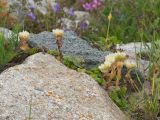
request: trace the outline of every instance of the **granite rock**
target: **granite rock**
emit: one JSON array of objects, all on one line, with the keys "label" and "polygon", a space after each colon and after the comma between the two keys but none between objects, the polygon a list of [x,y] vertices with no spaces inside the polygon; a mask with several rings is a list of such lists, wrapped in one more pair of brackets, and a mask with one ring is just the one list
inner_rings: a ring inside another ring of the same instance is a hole
[{"label": "granite rock", "polygon": [[[104,61],[105,56],[111,53],[112,52],[106,51],[104,52],[99,50],[95,48],[92,48],[88,42],[78,37],[74,32],[70,31],[65,31],[64,33],[62,49],[63,54],[71,56],[76,56],[81,58],[84,59],[85,62],[87,67],[92,67]],[[47,31],[37,34],[31,34],[30,36],[29,43],[31,47],[40,47],[40,48],[44,47],[50,50],[56,50],[57,48],[55,41],[55,39],[52,33],[50,32],[45,32]]]},{"label": "granite rock", "polygon": [[[148,49],[146,45],[145,45],[141,42],[134,42],[136,43],[131,43],[119,45],[117,45],[116,49],[120,49],[126,52],[131,53],[137,53],[144,52],[148,51]],[[151,44],[149,43],[147,43],[148,47],[151,47]]]},{"label": "granite rock", "polygon": [[70,69],[66,67],[58,61],[52,56],[47,54],[39,53],[34,55],[27,58],[23,64],[12,67],[3,72],[0,76],[0,120],[24,120],[28,119],[30,113],[30,115],[33,120],[126,120],[126,117],[119,109],[110,99],[107,94],[96,82],[96,81],[86,74],[75,71]]}]

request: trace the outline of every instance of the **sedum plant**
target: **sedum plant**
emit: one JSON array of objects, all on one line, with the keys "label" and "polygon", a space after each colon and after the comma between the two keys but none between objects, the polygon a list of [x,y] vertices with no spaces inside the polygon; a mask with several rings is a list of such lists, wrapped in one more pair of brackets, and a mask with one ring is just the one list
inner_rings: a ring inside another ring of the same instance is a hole
[{"label": "sedum plant", "polygon": [[[131,74],[133,69],[135,69],[136,65],[134,62],[127,60],[126,54],[122,52],[118,52],[116,53],[107,55],[105,58],[105,62],[99,66],[99,68],[101,71],[105,80],[106,80],[106,84],[105,86],[107,90],[110,86],[114,86],[118,87],[122,81],[124,82],[127,88],[129,88],[131,84],[131,86],[135,89],[133,90],[137,91],[139,90],[138,86],[132,78]],[[123,75],[123,71],[125,70],[126,67],[126,71],[125,75]],[[140,79],[139,83],[141,81]]]}]

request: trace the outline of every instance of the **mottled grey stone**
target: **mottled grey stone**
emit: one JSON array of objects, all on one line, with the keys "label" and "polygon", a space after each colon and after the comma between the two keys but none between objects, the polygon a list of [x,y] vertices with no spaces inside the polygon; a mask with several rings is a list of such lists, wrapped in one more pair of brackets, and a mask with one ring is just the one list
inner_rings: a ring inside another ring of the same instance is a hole
[{"label": "mottled grey stone", "polygon": [[[147,43],[145,46],[144,43],[140,42],[134,42],[136,43],[133,42],[131,43],[119,45],[117,45],[116,49],[120,49],[125,51],[126,52],[134,54],[134,53],[147,52],[148,50],[149,49],[147,48],[152,46],[151,45],[150,43]],[[147,46],[146,45],[148,45],[148,47]]]},{"label": "mottled grey stone", "polygon": [[6,40],[7,39],[11,37],[12,35],[12,31],[6,28],[0,27],[0,34],[1,32],[4,36]]},{"label": "mottled grey stone", "polygon": [[[31,107],[31,116],[33,120],[125,120],[127,119],[124,115],[119,109],[110,99],[107,94],[96,82],[96,81],[86,74],[75,71],[70,69],[66,67],[58,61],[52,56],[47,54],[38,53],[34,55],[27,58],[23,64],[12,67],[3,72],[0,76],[0,120],[25,120],[29,117],[30,105]],[[32,97],[32,103],[31,100],[31,95]]]},{"label": "mottled grey stone", "polygon": [[[105,52],[97,50],[99,49],[93,48],[92,48],[88,42],[78,37],[74,32],[70,31],[65,31],[64,33],[62,49],[63,54],[69,55],[73,55],[79,57],[80,57],[85,60],[86,65],[88,66],[92,66],[96,65],[104,60],[104,57],[110,53],[112,52],[107,51]],[[52,33],[50,32],[41,32],[43,33],[36,34],[32,34],[31,33],[29,42],[30,46],[35,47],[42,47],[42,46],[48,49],[52,50],[56,50],[57,48],[55,41],[55,39]]]}]

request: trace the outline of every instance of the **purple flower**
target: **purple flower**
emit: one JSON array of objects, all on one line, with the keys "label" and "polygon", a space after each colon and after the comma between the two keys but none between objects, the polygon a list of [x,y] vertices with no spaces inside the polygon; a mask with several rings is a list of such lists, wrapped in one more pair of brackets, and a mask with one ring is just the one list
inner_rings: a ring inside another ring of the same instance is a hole
[{"label": "purple flower", "polygon": [[83,4],[83,8],[87,11],[91,11],[91,10],[95,9],[101,5],[101,1],[99,0],[92,0],[91,2]]},{"label": "purple flower", "polygon": [[68,11],[68,15],[71,16],[73,16],[73,7],[70,7]]},{"label": "purple flower", "polygon": [[52,6],[52,10],[57,13],[60,11],[60,7],[59,3],[56,3],[56,4]]},{"label": "purple flower", "polygon": [[92,10],[92,5],[89,3],[85,3],[84,5],[83,3],[83,8],[88,11],[91,10]]},{"label": "purple flower", "polygon": [[93,8],[97,8],[98,7],[101,5],[101,1],[99,0],[92,0],[92,2],[91,3]]},{"label": "purple flower", "polygon": [[87,23],[83,21],[83,22],[80,23],[80,29],[83,30],[87,29],[88,25]]},{"label": "purple flower", "polygon": [[31,12],[27,14],[28,18],[34,21],[36,18],[36,17],[33,12]]},{"label": "purple flower", "polygon": [[100,4],[101,6],[101,1],[99,0],[94,0],[91,2],[99,6]]}]

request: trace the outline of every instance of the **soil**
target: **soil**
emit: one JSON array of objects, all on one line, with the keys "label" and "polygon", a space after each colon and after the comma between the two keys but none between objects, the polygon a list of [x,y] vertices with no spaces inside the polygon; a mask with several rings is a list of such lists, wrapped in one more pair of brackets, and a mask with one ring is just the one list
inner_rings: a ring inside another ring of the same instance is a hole
[{"label": "soil", "polygon": [[142,109],[137,108],[137,110],[133,111],[131,115],[131,119],[134,120],[144,120],[145,119],[144,116],[145,113],[144,112]]}]

